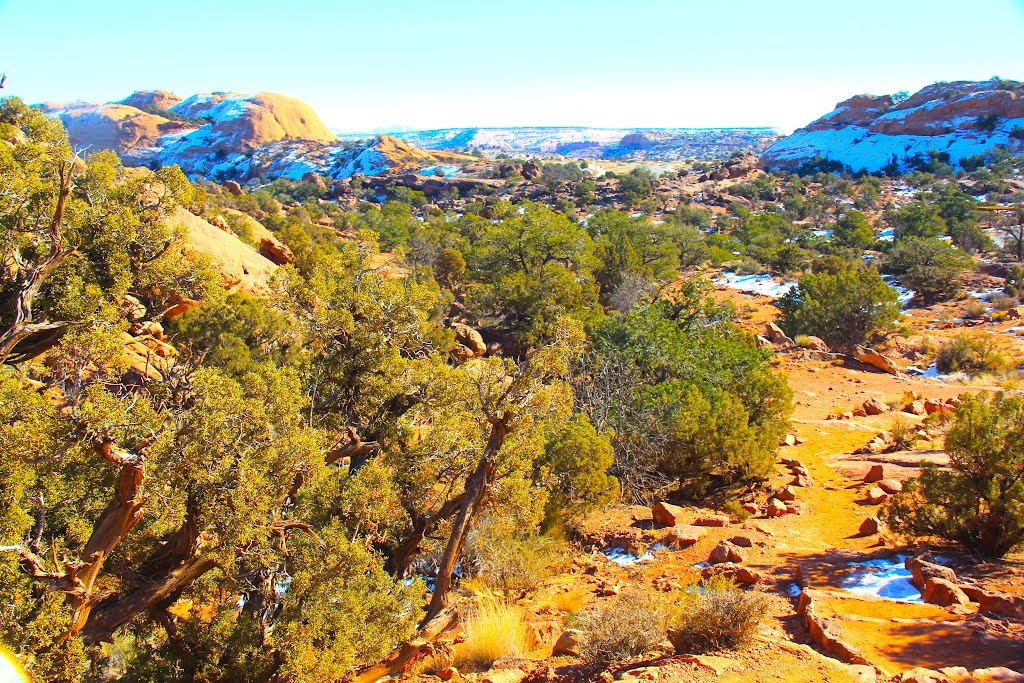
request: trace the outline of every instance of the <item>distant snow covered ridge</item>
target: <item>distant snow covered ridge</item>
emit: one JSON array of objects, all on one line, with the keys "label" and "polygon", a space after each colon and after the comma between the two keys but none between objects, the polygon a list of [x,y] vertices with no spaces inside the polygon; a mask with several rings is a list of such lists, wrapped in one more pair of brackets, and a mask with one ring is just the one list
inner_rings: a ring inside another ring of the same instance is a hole
[{"label": "distant snow covered ridge", "polygon": [[166,91],[139,91],[122,101],[103,104],[83,103],[38,105],[51,116],[62,120],[74,146],[90,150],[111,149],[118,153],[126,165],[156,167],[178,164],[188,175],[222,179],[284,178],[299,179],[314,172],[325,178],[339,179],[357,174],[374,175],[399,166],[435,166],[456,156],[425,153],[392,138],[375,137],[357,142],[338,140],[308,105],[296,99],[272,93],[202,93],[183,99]]},{"label": "distant snow covered ridge", "polygon": [[1024,83],[994,79],[982,82],[939,83],[927,87],[902,102],[894,102],[891,96],[857,96],[837,105],[835,110],[771,146],[761,155],[761,166],[768,170],[796,171],[819,159],[837,163],[851,171],[879,172],[893,165],[900,171],[912,170],[918,160],[927,161],[929,153],[938,153],[945,164],[960,165],[964,158],[989,154],[997,145],[1018,154],[1024,152]]},{"label": "distant snow covered ridge", "polygon": [[[685,128],[663,129],[567,127],[524,127],[490,128],[470,127],[402,132],[400,137],[410,144],[427,149],[439,150],[476,149],[492,153],[531,154],[556,154],[573,158],[622,158],[671,161],[686,158],[714,159],[729,157],[733,152],[751,150],[759,153],[779,139],[780,131],[769,127],[731,128]],[[367,137],[363,134],[338,133],[339,138],[352,140]]]}]

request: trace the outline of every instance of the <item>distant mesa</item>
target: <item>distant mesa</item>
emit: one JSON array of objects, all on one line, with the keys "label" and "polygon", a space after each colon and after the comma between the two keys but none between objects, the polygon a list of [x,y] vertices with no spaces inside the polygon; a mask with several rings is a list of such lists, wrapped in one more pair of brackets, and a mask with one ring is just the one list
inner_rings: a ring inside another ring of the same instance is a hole
[{"label": "distant mesa", "polygon": [[[758,155],[780,139],[778,130],[766,127],[705,129],[677,128],[655,129],[567,127],[510,127],[506,128],[457,128],[407,132],[401,136],[409,144],[431,150],[460,150],[477,149],[487,153],[529,156],[555,154],[574,159],[619,159],[629,161],[678,161],[688,159],[726,159],[736,152],[751,151]],[[343,139],[356,139],[355,135],[345,135]]]},{"label": "distant mesa", "polygon": [[761,155],[760,166],[768,170],[796,171],[830,170],[907,172],[927,163],[932,155],[942,163],[960,167],[964,159],[990,154],[997,146],[1015,152],[1024,151],[1024,83],[991,78],[981,82],[963,81],[930,85],[902,101],[886,96],[858,95],[838,104],[835,110],[774,144]]}]

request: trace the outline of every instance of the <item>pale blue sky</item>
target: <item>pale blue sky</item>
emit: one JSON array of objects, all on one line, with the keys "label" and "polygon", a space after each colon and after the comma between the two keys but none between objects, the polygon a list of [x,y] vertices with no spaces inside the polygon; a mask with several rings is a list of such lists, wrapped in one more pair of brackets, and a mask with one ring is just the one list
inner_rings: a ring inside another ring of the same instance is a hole
[{"label": "pale blue sky", "polygon": [[1024,80],[1024,0],[853,0],[727,0],[519,0],[499,3],[482,0],[334,0],[277,2],[225,0],[121,1],[105,0],[0,0],[0,71],[9,74],[6,91],[30,101],[85,99],[99,101],[120,99],[136,89],[163,88],[185,95],[210,90],[276,91],[306,100],[334,128],[358,131],[398,125],[420,128],[463,126],[572,125],[647,127],[765,125],[790,129],[806,124],[852,94],[913,90],[937,80],[983,79],[996,75]]}]

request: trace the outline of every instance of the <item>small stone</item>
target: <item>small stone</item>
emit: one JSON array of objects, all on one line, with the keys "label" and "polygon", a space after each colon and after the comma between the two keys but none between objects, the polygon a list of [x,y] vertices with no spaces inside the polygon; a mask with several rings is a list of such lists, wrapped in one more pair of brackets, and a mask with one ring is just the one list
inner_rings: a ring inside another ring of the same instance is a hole
[{"label": "small stone", "polygon": [[762,577],[757,571],[748,568],[734,563],[726,563],[707,567],[702,570],[702,578],[707,579],[716,575],[721,575],[732,580],[736,583],[742,585],[752,585],[758,583]]},{"label": "small stone", "polygon": [[784,441],[784,445],[791,447],[796,445],[796,436],[791,433],[785,435]]},{"label": "small stone", "polygon": [[716,527],[725,527],[729,522],[729,517],[718,515],[709,515],[707,516],[700,517],[693,521],[693,525],[697,526]]},{"label": "small stone", "polygon": [[891,409],[887,404],[876,398],[870,398],[861,405],[867,415],[879,415],[890,411]]},{"label": "small stone", "polygon": [[868,517],[861,523],[859,530],[860,534],[866,536],[878,534],[884,526],[882,522],[877,517]]},{"label": "small stone", "polygon": [[866,483],[870,483],[882,481],[885,478],[884,473],[883,466],[879,464],[871,465],[871,467],[863,480]]},{"label": "small stone", "polygon": [[792,486],[787,486],[777,493],[775,497],[779,500],[786,502],[788,502],[796,500],[797,496],[795,488]]},{"label": "small stone", "polygon": [[663,540],[666,545],[678,547],[685,547],[693,545],[706,533],[702,528],[689,525],[681,525],[671,529],[666,535]]},{"label": "small stone", "polygon": [[713,549],[709,557],[710,564],[733,563],[741,563],[745,561],[745,557],[740,548],[726,541],[722,541]]},{"label": "small stone", "polygon": [[924,402],[920,400],[915,400],[904,407],[903,412],[918,416],[927,414],[926,413]]},{"label": "small stone", "polygon": [[872,504],[879,504],[883,502],[888,498],[888,494],[878,487],[869,487],[866,492],[866,500]]},{"label": "small stone", "polygon": [[455,667],[446,667],[437,671],[435,675],[442,681],[451,681],[459,678],[459,670]]},{"label": "small stone", "polygon": [[737,546],[747,548],[752,548],[754,544],[753,540],[746,536],[736,536],[728,540],[731,543]]},{"label": "small stone", "polygon": [[878,482],[878,487],[886,493],[889,494],[895,494],[900,492],[903,490],[903,486],[900,481],[893,479],[885,479]]},{"label": "small stone", "polygon": [[787,513],[787,506],[781,501],[775,498],[773,498],[768,501],[766,508],[766,516],[771,517],[778,517]]}]

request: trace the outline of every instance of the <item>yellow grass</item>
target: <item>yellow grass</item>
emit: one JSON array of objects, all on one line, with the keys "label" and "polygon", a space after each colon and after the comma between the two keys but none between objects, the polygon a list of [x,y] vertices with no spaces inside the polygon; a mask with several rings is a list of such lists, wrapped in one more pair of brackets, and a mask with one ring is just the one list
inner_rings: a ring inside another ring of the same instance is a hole
[{"label": "yellow grass", "polygon": [[522,609],[492,597],[481,596],[474,607],[466,611],[462,627],[464,637],[464,641],[456,652],[456,664],[461,668],[485,668],[498,659],[506,657],[524,657],[530,650],[530,634]]}]

